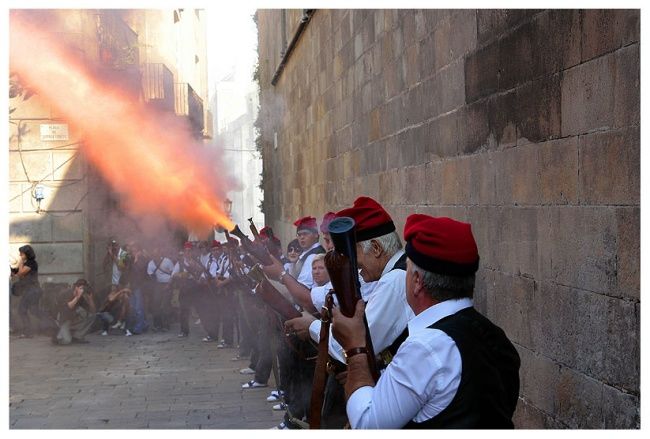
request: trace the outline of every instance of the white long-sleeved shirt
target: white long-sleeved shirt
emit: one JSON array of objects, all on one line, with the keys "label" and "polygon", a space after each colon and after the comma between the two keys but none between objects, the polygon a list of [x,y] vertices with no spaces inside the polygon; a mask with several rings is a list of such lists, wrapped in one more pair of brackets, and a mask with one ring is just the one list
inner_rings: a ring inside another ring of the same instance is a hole
[{"label": "white long-sleeved shirt", "polygon": [[455,396],[461,379],[462,365],[460,353],[454,341],[443,331],[427,328],[441,319],[473,305],[471,299],[464,299],[444,301],[427,309],[413,318],[408,324],[409,336],[402,344],[374,387],[366,386],[357,389],[350,397],[346,406],[348,417],[353,429],[394,429],[403,427],[410,421],[423,422],[436,416],[449,405]]},{"label": "white long-sleeved shirt", "polygon": [[[317,310],[320,311],[324,305],[326,295],[333,287],[330,281],[322,286],[314,286],[310,292],[312,303]],[[376,281],[366,283],[363,279],[361,275],[359,275],[360,289],[362,300],[367,301],[369,296],[374,289],[377,283]],[[335,294],[334,297],[334,304],[338,306],[338,301]]]},{"label": "white long-sleeved shirt", "polygon": [[[408,321],[415,315],[406,300],[405,285],[405,271],[399,269],[393,270],[394,265],[405,252],[401,250],[390,258],[374,288],[368,297],[365,312],[374,351],[378,354],[391,345],[396,338],[402,333],[407,326]],[[345,360],[343,354],[343,349],[333,336],[330,327],[329,348],[330,355],[344,364]],[[311,338],[317,343],[320,337],[321,321],[316,320],[310,324],[309,330]]]},{"label": "white long-sleeved shirt", "polygon": [[[156,281],[159,283],[168,283],[171,281],[172,275],[174,268],[174,264],[168,257],[163,257],[158,265],[154,260],[149,261],[147,269],[147,273],[151,276],[155,273]],[[158,268],[156,271],[156,266]]]}]

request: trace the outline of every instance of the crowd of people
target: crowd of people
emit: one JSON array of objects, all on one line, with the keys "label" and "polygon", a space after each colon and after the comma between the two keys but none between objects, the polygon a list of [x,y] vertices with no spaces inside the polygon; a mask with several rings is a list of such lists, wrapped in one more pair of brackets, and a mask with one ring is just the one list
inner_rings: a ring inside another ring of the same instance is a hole
[{"label": "crowd of people", "polygon": [[[267,388],[273,373],[275,386],[265,399],[285,415],[277,429],[331,428],[513,428],[512,417],[518,400],[520,359],[504,332],[473,308],[472,297],[480,256],[469,224],[450,219],[414,214],[407,217],[402,241],[388,212],[372,198],[360,197],[349,208],[325,214],[320,223],[310,215],[296,220],[296,237],[284,249],[270,227],[251,229],[252,237],[227,235],[227,242],[186,242],[181,250],[143,249],[132,241],[120,247],[114,240],[108,247],[105,263],[112,272],[112,288],[100,307],[87,280],[77,280],[54,327],[54,343],[84,342],[88,332],[100,325],[102,336],[117,331],[128,336],[150,331],[168,331],[178,323],[178,337],[188,337],[193,310],[204,333],[203,342],[216,344],[218,348],[237,348],[232,360],[249,359],[249,364],[239,372],[250,376],[241,389]],[[352,275],[358,299],[352,311],[344,314],[343,305],[355,292],[341,291],[340,272],[331,272],[337,249],[331,236],[331,222],[347,218],[354,220],[357,273]],[[21,290],[20,316],[37,311],[40,292],[34,250],[26,246],[20,248],[21,262],[15,271],[16,289]],[[31,335],[28,323],[23,334]]]}]

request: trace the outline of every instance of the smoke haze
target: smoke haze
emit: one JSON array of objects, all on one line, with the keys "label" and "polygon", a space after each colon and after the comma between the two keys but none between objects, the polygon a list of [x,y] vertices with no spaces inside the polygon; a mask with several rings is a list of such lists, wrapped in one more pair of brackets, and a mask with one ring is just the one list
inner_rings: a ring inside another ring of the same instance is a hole
[{"label": "smoke haze", "polygon": [[[21,83],[33,90],[70,125],[70,130],[81,137],[83,155],[118,195],[123,208],[135,218],[156,222],[156,216],[201,235],[207,235],[215,226],[234,227],[224,209],[225,194],[236,186],[216,151],[208,152],[208,148],[193,138],[187,124],[173,114],[157,112],[141,103],[138,97],[121,88],[117,87],[91,71],[75,53],[56,43],[57,37],[25,19],[24,14],[13,12],[10,16],[10,69],[18,75]],[[166,222],[157,221],[161,227]]]}]

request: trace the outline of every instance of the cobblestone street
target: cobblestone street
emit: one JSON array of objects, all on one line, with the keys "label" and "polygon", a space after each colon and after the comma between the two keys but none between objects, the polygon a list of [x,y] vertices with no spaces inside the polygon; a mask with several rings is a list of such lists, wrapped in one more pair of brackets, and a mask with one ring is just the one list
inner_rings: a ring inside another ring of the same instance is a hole
[{"label": "cobblestone street", "polygon": [[51,345],[48,337],[40,336],[30,339],[19,339],[12,337],[10,343],[10,428],[15,429],[43,428],[68,429],[88,428],[99,429],[137,429],[142,428],[165,429],[256,429],[269,428],[281,422],[282,413],[272,411],[272,404],[265,401],[274,383],[271,375],[270,387],[243,391],[240,384],[252,378],[252,375],[241,375],[238,370],[248,366],[248,360],[231,361],[236,349],[217,349],[215,343],[202,343],[202,330],[195,330],[187,339],[177,339],[175,331],[157,334],[151,333],[130,337],[119,335],[100,336],[98,332],[88,336],[89,343],[64,346]]}]

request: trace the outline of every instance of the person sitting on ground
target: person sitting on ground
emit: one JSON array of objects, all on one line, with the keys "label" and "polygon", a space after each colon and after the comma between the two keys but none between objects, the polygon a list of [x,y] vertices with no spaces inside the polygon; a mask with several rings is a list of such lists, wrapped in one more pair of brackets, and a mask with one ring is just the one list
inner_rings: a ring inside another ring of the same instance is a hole
[{"label": "person sitting on ground", "polygon": [[108,335],[108,329],[110,328],[124,330],[127,337],[132,335],[130,329],[126,328],[126,319],[129,314],[130,308],[130,298],[131,290],[127,288],[123,288],[116,291],[109,293],[106,300],[100,309],[98,315],[102,321],[103,325],[103,331],[101,335],[104,336]]},{"label": "person sitting on ground", "polygon": [[96,309],[92,290],[88,282],[84,279],[78,279],[73,286],[74,288],[71,296],[65,302],[60,313],[60,325],[58,333],[52,340],[54,344],[67,345],[73,342],[82,343],[86,343],[85,336],[91,330],[96,318]]}]

